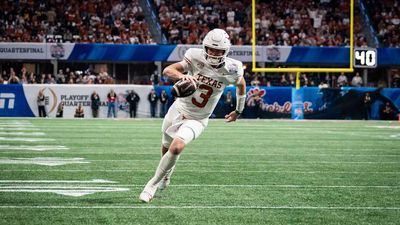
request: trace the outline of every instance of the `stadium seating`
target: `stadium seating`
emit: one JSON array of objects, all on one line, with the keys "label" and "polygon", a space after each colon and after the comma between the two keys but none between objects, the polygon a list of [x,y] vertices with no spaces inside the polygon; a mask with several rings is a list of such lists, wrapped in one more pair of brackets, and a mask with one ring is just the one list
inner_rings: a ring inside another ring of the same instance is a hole
[{"label": "stadium seating", "polygon": [[368,7],[370,17],[374,27],[377,33],[381,46],[386,47],[400,47],[400,33],[399,29],[400,19],[400,6],[399,1],[395,0],[366,0]]},{"label": "stadium seating", "polygon": [[[54,42],[147,44],[154,43],[150,33],[150,26],[146,23],[143,10],[139,4],[139,0],[120,0],[106,1],[96,0],[76,1],[57,0],[37,1],[22,0],[20,1],[3,1],[0,5],[2,12],[0,16],[0,42]],[[284,0],[280,1],[262,0],[257,0],[257,17],[255,22],[257,31],[257,45],[321,46],[349,46],[349,0],[326,0],[322,1],[304,0]],[[252,36],[251,29],[251,0],[238,1],[234,0],[218,1],[214,0],[190,1],[176,0],[154,0],[155,10],[154,14],[158,16],[162,31],[170,44],[200,44],[206,33],[213,28],[222,28],[227,30],[234,45],[250,45]],[[398,2],[394,0],[365,0],[368,7],[370,20],[376,30],[382,47],[400,47],[399,35],[400,13]],[[9,66],[5,66],[0,76],[0,83],[70,83],[87,84],[115,83],[113,79],[108,76],[102,76],[98,73],[84,71],[80,73],[73,67],[70,71],[53,75],[28,73],[18,69],[11,71]],[[249,85],[256,78],[259,85],[284,86],[293,86],[291,80],[292,74],[268,74],[267,78],[259,74],[254,74],[249,71],[246,80]],[[355,7],[354,41],[356,46],[367,46],[367,41],[363,32],[358,7]],[[305,75],[302,79],[302,84],[308,86],[317,86],[322,82],[336,84],[337,76],[331,76],[329,81],[325,79],[325,75]],[[133,78],[133,82],[142,84],[149,83],[150,75],[143,79]]]},{"label": "stadium seating", "polygon": [[81,2],[76,0],[69,1],[63,0],[52,0],[48,1],[3,1],[1,4],[2,13],[0,15],[0,42],[63,42],[86,43],[108,43],[145,44],[154,43],[151,37],[148,26],[145,22],[142,8],[138,5],[138,0],[128,1],[117,0],[115,1],[106,1],[90,0]]}]

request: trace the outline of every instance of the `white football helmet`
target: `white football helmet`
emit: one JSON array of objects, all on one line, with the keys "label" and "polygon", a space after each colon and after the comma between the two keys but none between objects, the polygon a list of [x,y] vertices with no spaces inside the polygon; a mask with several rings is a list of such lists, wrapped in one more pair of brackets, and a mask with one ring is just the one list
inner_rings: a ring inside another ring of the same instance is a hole
[{"label": "white football helmet", "polygon": [[[224,30],[220,29],[214,29],[210,31],[209,31],[205,37],[203,41],[203,48],[204,56],[207,62],[212,65],[217,66],[223,63],[230,50],[231,44],[229,37],[229,36]],[[224,54],[221,56],[215,56],[208,54],[207,49],[208,48],[210,48],[224,51]]]}]

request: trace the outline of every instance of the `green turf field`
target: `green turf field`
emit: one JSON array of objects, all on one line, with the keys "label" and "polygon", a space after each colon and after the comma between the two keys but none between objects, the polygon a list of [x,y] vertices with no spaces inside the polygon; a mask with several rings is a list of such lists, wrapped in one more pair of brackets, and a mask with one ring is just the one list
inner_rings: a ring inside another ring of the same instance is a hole
[{"label": "green turf field", "polygon": [[23,224],[144,224],[308,224],[322,225],[335,224],[400,224],[400,122],[342,121],[289,121],[267,120],[242,120],[236,123],[227,124],[220,120],[211,120],[209,126],[200,138],[189,145],[178,162],[171,184],[167,190],[158,193],[151,204],[141,204],[137,198],[144,185],[153,174],[160,157],[159,149],[161,120],[67,120],[45,119],[0,119],[0,225]]}]

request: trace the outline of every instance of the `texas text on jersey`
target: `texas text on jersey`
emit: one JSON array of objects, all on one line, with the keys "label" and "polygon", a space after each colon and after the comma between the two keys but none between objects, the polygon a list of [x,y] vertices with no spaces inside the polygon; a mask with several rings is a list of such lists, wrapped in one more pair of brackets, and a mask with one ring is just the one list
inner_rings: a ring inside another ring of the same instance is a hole
[{"label": "texas text on jersey", "polygon": [[185,70],[190,75],[195,76],[199,83],[199,87],[193,95],[185,98],[178,98],[175,103],[178,110],[179,111],[189,118],[200,119],[208,118],[212,113],[222,94],[226,86],[230,84],[236,84],[243,75],[243,66],[240,61],[226,57],[224,64],[220,67],[216,68],[210,65],[204,58],[202,49],[190,48],[185,54],[184,59],[181,63]]}]

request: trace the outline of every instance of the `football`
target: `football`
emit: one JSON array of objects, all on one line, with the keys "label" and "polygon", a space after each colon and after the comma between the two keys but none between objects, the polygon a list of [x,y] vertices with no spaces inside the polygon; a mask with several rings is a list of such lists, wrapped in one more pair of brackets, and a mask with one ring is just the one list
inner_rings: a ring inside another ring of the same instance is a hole
[{"label": "football", "polygon": [[174,85],[171,90],[171,94],[175,97],[186,97],[192,95],[197,89],[197,85],[196,83],[189,80],[178,80]]}]

